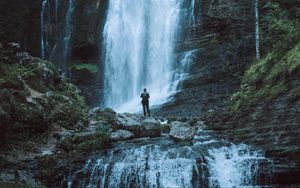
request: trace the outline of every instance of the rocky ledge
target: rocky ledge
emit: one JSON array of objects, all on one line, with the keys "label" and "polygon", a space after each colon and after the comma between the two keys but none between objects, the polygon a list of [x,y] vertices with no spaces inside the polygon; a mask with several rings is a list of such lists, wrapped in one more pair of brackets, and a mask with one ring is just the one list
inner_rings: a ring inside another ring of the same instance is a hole
[{"label": "rocky ledge", "polygon": [[273,183],[283,185],[300,184],[300,135],[299,129],[300,115],[300,101],[298,100],[292,103],[288,101],[287,95],[283,95],[271,101],[263,102],[258,105],[233,113],[224,110],[214,111],[213,110],[204,115],[203,117],[208,129],[214,130],[215,132],[235,141],[242,142],[262,148],[265,152],[266,157],[272,158],[274,162],[273,167]]}]

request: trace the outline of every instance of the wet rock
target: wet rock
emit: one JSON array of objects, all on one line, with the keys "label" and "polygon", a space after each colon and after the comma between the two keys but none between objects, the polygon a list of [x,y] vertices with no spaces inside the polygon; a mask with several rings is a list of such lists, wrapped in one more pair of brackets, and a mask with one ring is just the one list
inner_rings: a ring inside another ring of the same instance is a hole
[{"label": "wet rock", "polygon": [[131,139],[135,136],[134,135],[132,132],[124,130],[117,130],[113,132],[110,135],[111,141],[119,141]]},{"label": "wet rock", "polygon": [[20,48],[21,47],[19,43],[13,42],[9,42],[7,45],[9,49],[13,50],[13,51],[17,52]]},{"label": "wet rock", "polygon": [[24,64],[32,62],[33,58],[30,54],[29,56],[29,53],[25,52],[20,52],[16,54],[17,59],[18,57],[19,63],[24,63]]},{"label": "wet rock", "polygon": [[196,133],[196,128],[194,127],[192,127],[187,123],[176,121],[172,122],[171,121],[171,125],[170,134],[169,132],[170,137],[176,141],[191,141],[194,137]]},{"label": "wet rock", "polygon": [[148,136],[153,137],[160,136],[160,123],[157,119],[150,117],[145,118],[134,114],[119,114],[113,126],[116,129],[120,129],[127,130],[131,132],[133,132],[135,137],[146,137]]}]

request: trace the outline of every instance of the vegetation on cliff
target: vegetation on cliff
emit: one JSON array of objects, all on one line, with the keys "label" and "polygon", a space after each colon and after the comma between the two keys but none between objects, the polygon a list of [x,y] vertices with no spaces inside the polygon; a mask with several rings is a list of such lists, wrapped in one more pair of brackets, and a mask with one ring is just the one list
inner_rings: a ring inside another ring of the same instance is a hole
[{"label": "vegetation on cliff", "polygon": [[15,136],[17,132],[22,133],[27,132],[32,133],[38,132],[42,133],[50,129],[54,126],[59,126],[72,129],[79,129],[83,126],[87,125],[88,121],[87,117],[88,109],[84,101],[83,97],[79,95],[77,88],[66,79],[60,76],[59,72],[51,62],[45,61],[31,56],[27,53],[16,52],[17,46],[7,48],[0,45],[0,89],[0,107],[1,125],[2,143],[8,141],[12,131]]},{"label": "vegetation on cliff", "polygon": [[273,1],[270,0],[263,3],[262,23],[262,27],[261,31],[262,35],[262,47],[263,57],[258,61],[252,64],[246,72],[243,77],[240,90],[231,97],[230,108],[234,111],[236,111],[243,107],[254,105],[261,102],[269,101],[283,94],[287,94],[289,102],[293,102],[300,97],[299,81],[298,81],[300,70],[300,27],[299,23],[300,19],[300,12],[294,6],[298,2],[292,2],[286,3]]}]

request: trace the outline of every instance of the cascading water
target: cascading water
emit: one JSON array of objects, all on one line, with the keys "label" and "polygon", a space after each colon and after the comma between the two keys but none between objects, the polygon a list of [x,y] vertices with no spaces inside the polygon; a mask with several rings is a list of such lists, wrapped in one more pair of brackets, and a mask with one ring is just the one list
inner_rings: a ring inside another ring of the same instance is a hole
[{"label": "cascading water", "polygon": [[255,0],[255,31],[256,47],[256,59],[259,60],[260,58],[260,33],[259,29],[260,31],[259,24],[259,0]]},{"label": "cascading water", "polygon": [[70,54],[70,40],[72,32],[72,18],[74,6],[73,0],[69,0],[65,2],[61,0],[42,0],[41,9],[41,58],[48,59],[56,63],[62,70],[66,72],[68,70],[68,66]]},{"label": "cascading water", "polygon": [[251,185],[255,185],[257,177],[252,175],[258,174],[259,166],[259,160],[264,159],[263,154],[259,152],[255,151],[251,151],[250,147],[246,145],[240,144],[242,145],[232,145],[229,147],[225,147],[209,149],[209,155],[205,158],[207,159],[211,177],[209,181],[209,185],[213,187],[219,186],[222,187],[229,187]]},{"label": "cascading water", "polygon": [[184,146],[175,143],[166,137],[156,138],[148,138],[136,140],[131,143],[130,141],[115,143],[113,149],[101,155],[94,156],[87,160],[84,168],[74,173],[69,179],[69,188],[79,187],[77,188],[116,187],[130,188],[135,187],[143,188],[150,187],[174,188],[209,187],[254,187],[260,184],[260,180],[261,174],[259,170],[261,164],[272,165],[271,161],[263,157],[263,153],[243,144],[236,145],[218,138],[212,137],[210,132],[199,131],[197,136],[195,137],[191,146]]},{"label": "cascading water", "polygon": [[182,1],[178,0],[172,0],[164,1],[154,0],[150,1],[144,0],[115,0],[110,2],[108,13],[103,36],[104,40],[105,62],[105,77],[104,86],[105,90],[104,99],[106,107],[111,107],[119,111],[136,111],[139,107],[139,95],[143,88],[147,88],[151,95],[151,105],[162,104],[174,92],[172,85],[173,80],[174,56],[174,52],[179,24],[181,17],[181,11]]}]

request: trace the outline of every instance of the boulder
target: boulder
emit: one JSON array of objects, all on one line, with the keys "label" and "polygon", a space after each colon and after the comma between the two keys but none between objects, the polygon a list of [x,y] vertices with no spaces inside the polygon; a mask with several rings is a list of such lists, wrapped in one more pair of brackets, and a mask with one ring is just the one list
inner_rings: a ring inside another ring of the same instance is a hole
[{"label": "boulder", "polygon": [[117,117],[116,121],[113,126],[114,129],[121,129],[129,131],[133,133],[135,137],[146,137],[148,136],[153,137],[160,136],[161,131],[160,130],[160,121],[152,117],[149,117],[145,118],[137,115],[131,114],[119,114]]},{"label": "boulder", "polygon": [[109,108],[105,108],[107,109],[102,110],[99,108],[94,108],[90,113],[91,118],[96,120],[99,121],[110,123],[114,123],[115,122],[117,117],[117,113],[111,109]]},{"label": "boulder", "polygon": [[121,141],[131,139],[135,136],[134,135],[132,132],[124,130],[117,130],[113,132],[110,135],[111,141]]},{"label": "boulder", "polygon": [[196,133],[196,127],[191,127],[188,123],[184,122],[174,121],[175,122],[171,122],[171,129],[169,134],[171,138],[175,140],[176,141],[191,141],[194,137]]}]

